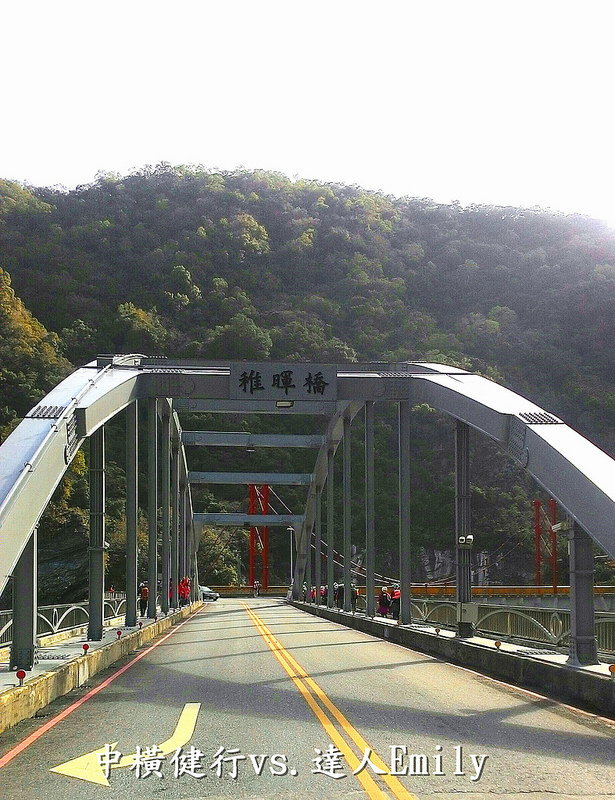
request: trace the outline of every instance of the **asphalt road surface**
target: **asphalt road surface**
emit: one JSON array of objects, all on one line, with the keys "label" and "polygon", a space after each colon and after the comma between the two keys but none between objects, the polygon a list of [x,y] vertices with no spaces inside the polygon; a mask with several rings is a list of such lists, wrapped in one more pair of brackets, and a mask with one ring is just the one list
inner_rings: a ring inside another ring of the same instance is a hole
[{"label": "asphalt road surface", "polygon": [[277,600],[259,599],[222,599],[204,608],[169,633],[46,709],[45,716],[23,722],[0,737],[0,799],[5,800],[37,800],[155,798],[277,798],[436,798],[525,797],[615,797],[615,724],[426,656],[301,612]]}]

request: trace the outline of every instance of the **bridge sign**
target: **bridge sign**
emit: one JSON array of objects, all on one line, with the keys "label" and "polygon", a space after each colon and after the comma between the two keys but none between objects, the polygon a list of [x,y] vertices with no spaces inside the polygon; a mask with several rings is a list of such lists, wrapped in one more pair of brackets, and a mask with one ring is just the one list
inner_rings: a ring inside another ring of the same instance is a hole
[{"label": "bridge sign", "polygon": [[236,362],[231,365],[230,388],[230,398],[235,400],[246,399],[285,401],[312,401],[316,400],[335,401],[337,397],[337,365],[329,365],[293,362],[286,363]]}]

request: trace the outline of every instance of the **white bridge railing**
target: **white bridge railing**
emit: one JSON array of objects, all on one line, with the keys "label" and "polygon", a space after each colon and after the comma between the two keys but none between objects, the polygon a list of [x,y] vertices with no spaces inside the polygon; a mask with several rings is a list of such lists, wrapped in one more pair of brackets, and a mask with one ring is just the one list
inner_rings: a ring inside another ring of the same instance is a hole
[{"label": "white bridge railing", "polygon": [[[37,614],[37,637],[49,635],[77,628],[88,624],[89,617],[88,602],[73,603],[39,606]],[[104,603],[104,617],[105,621],[118,617],[125,613],[126,598],[124,593],[106,593]],[[11,610],[0,611],[0,646],[9,646],[12,640],[12,626],[13,622]]]},{"label": "white bridge railing", "polygon": [[[542,643],[553,648],[569,646],[570,637],[570,611],[566,609],[557,609],[507,606],[479,603],[476,631],[491,636],[497,636],[505,640],[515,640]],[[411,606],[413,622],[456,628],[456,602],[436,599],[412,600]],[[615,653],[615,614],[608,612],[596,612],[596,634],[598,650],[605,653]],[[357,611],[365,611],[365,597],[358,597]]]}]

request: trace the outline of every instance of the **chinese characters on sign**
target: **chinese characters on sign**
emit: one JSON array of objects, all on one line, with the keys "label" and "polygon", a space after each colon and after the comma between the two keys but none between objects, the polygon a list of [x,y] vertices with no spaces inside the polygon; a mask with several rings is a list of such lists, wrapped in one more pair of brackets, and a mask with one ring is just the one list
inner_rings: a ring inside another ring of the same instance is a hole
[{"label": "chinese characters on sign", "polygon": [[318,400],[335,401],[337,397],[337,368],[333,365],[295,363],[293,364],[257,363],[259,364],[232,364],[231,369],[231,399],[248,399],[310,401]]},{"label": "chinese characters on sign", "polygon": [[[178,747],[169,759],[158,746],[136,747],[136,753],[122,760],[122,754],[112,745],[107,744],[98,754],[98,764],[108,780],[112,768],[127,765],[139,780],[151,777],[163,778],[165,761],[171,768],[176,779],[186,775],[200,780],[208,776],[207,770],[219,778],[229,778],[235,782],[242,772],[252,770],[257,775],[269,774],[275,777],[298,775],[298,770],[289,764],[287,756],[283,754],[242,754],[237,747],[227,748],[221,745],[213,756],[213,760],[208,765],[203,751],[191,745],[184,753],[182,747]],[[351,775],[357,775],[366,769],[374,775],[413,776],[446,776],[444,765],[448,760],[443,754],[441,745],[435,745],[435,755],[420,753],[409,753],[407,745],[394,745],[390,748],[390,768],[369,747],[365,747],[361,759],[355,753],[349,754],[357,764]],[[315,757],[311,759],[313,766],[310,773],[337,780],[349,777],[344,768],[345,754],[331,743],[325,751],[314,747]],[[471,782],[480,781],[488,755],[469,754],[469,765],[464,757],[462,744],[453,747],[455,771],[451,773],[456,776],[469,776]],[[465,771],[466,764],[474,770],[473,775]]]}]

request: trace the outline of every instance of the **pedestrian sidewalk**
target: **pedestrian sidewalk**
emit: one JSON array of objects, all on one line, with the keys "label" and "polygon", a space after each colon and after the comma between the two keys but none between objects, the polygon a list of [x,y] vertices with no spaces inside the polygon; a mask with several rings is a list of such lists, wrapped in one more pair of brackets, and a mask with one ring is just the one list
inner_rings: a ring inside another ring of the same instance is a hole
[{"label": "pedestrian sidewalk", "polygon": [[509,683],[591,710],[595,713],[615,716],[615,680],[611,675],[609,663],[602,662],[595,665],[581,666],[569,662],[567,653],[556,652],[538,644],[523,645],[501,640],[498,648],[496,639],[481,635],[461,639],[454,630],[439,628],[437,624],[416,621],[406,625],[399,625],[396,620],[380,617],[370,618],[361,613],[346,612],[293,600],[293,605],[303,610],[402,646],[417,650]]},{"label": "pedestrian sidewalk", "polygon": [[[139,630],[148,625],[153,624],[156,620],[145,618],[140,618],[141,626],[137,625],[129,628],[124,625],[124,615],[110,620],[106,622],[102,641],[89,641],[87,637],[87,629],[84,625],[78,633],[71,635],[70,631],[62,632],[42,637],[36,651],[35,664],[32,669],[27,671],[24,683],[29,681],[40,675],[60,667],[70,660],[85,655],[83,645],[88,644],[88,653],[105,646],[117,639],[117,630],[121,631],[122,636]],[[10,687],[20,685],[14,671],[9,670],[10,656],[10,647],[5,647],[0,650],[0,692]]]},{"label": "pedestrian sidewalk", "polygon": [[[0,666],[0,733],[23,719],[28,718],[60,696],[85,683],[90,677],[112,665],[118,659],[129,654],[152,640],[175,624],[185,619],[204,605],[199,601],[165,615],[161,613],[157,619],[141,618],[138,625],[128,628],[122,624],[123,618],[110,621],[121,623],[106,626],[101,641],[87,641],[87,631],[61,641],[39,646],[37,653],[37,661],[32,670],[28,670],[22,686],[14,672],[9,669],[8,654]],[[87,653],[83,649],[84,644],[88,645]]]},{"label": "pedestrian sidewalk", "polygon": [[[522,645],[503,641],[496,638],[475,635],[463,639],[464,642],[478,645],[505,653],[509,653],[555,664],[568,665],[568,654],[555,651],[543,646],[538,642],[534,645]],[[457,638],[457,633],[453,630],[441,628],[434,624],[414,622],[403,627],[452,639]],[[612,662],[601,662],[598,664],[577,668],[611,677],[609,667]],[[378,621],[398,628],[398,622],[392,619],[377,617]],[[499,647],[495,645],[499,641]]]}]

